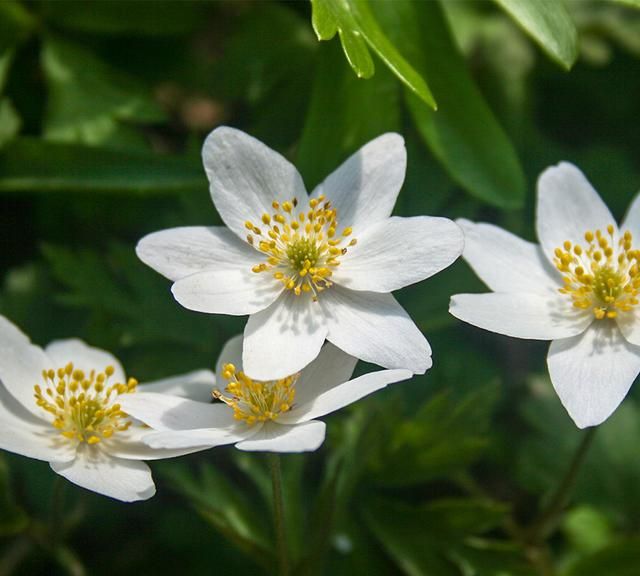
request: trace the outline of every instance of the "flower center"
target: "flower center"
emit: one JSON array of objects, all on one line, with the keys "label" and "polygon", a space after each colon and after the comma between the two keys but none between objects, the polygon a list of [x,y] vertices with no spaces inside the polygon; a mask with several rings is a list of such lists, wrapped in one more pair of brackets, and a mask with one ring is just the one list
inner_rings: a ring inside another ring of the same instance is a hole
[{"label": "flower center", "polygon": [[311,293],[315,301],[319,293],[333,284],[330,280],[334,270],[340,263],[339,258],[347,253],[348,247],[354,246],[358,242],[355,238],[348,240],[353,230],[349,227],[345,228],[338,234],[338,213],[322,194],[316,199],[309,200],[309,211],[297,211],[297,199],[281,203],[276,201],[272,202],[273,214],[264,213],[261,218],[265,231],[248,220],[244,225],[251,233],[247,235],[247,241],[268,257],[265,261],[253,267],[252,271],[256,273],[268,272],[297,296],[303,293]]},{"label": "flower center", "polygon": [[276,420],[279,415],[290,410],[293,404],[295,396],[295,384],[298,378],[298,373],[283,379],[268,381],[255,381],[242,372],[237,370],[233,364],[224,364],[222,375],[228,382],[225,390],[230,396],[224,394],[218,390],[213,390],[213,396],[234,409],[234,418],[245,422],[250,426],[258,422],[264,422],[268,420]]},{"label": "flower center", "polygon": [[115,432],[127,430],[132,423],[127,414],[120,409],[120,404],[114,402],[119,395],[134,392],[138,382],[131,377],[126,384],[118,383],[109,384],[109,379],[114,373],[114,366],[107,366],[104,371],[96,373],[93,369],[87,376],[82,370],[74,369],[74,365],[70,362],[64,368],[43,370],[44,389],[39,385],[34,386],[36,404],[53,416],[53,425],[65,438],[93,445],[111,437]]},{"label": "flower center", "polygon": [[587,231],[584,236],[586,247],[566,241],[562,247],[556,248],[554,262],[557,268],[563,275],[564,286],[559,291],[570,296],[574,307],[580,309],[591,309],[596,319],[616,318],[620,312],[628,312],[639,303],[638,296],[640,289],[640,272],[638,264],[640,251],[632,249],[632,234],[627,230],[615,245],[613,225],[608,225],[606,234],[597,229],[595,232]]}]

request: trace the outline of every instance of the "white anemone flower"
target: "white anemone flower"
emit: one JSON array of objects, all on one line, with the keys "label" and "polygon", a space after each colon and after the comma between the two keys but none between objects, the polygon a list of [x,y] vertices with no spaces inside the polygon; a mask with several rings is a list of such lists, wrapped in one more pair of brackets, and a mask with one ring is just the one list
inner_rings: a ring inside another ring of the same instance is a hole
[{"label": "white anemone flower", "polygon": [[141,260],[174,282],[171,292],[181,305],[195,311],[233,315],[250,315],[244,334],[243,362],[247,373],[262,380],[281,378],[299,371],[316,357],[326,339],[351,355],[387,368],[406,368],[422,374],[432,365],[429,343],[390,292],[422,280],[449,266],[462,253],[463,237],[460,228],[449,219],[424,216],[404,218],[390,216],[405,176],[406,154],[402,137],[391,132],[374,139],[349,158],[308,196],[300,174],[289,161],[254,138],[229,127],[219,127],[208,136],[202,150],[213,203],[227,227],[180,227],[149,234],[138,243],[137,253]]},{"label": "white anemone flower", "polygon": [[155,430],[143,439],[151,448],[199,450],[233,443],[240,451],[299,452],[316,450],[325,439],[325,423],[316,419],[337,410],[393,383],[409,379],[414,373],[405,369],[380,370],[349,380],[358,360],[329,343],[325,344],[317,358],[300,372],[277,380],[258,381],[247,376],[242,367],[242,334],[230,340],[223,348],[216,369],[216,375],[227,383],[211,390],[210,398],[220,400],[216,403],[197,401],[172,395],[140,392],[123,400],[123,409]]},{"label": "white anemone flower", "polygon": [[640,282],[638,241],[640,237],[640,201],[638,196],[633,202],[620,229],[609,210],[579,169],[568,163],[561,163],[542,172],[538,182],[536,228],[540,245],[527,242],[493,225],[459,221],[465,233],[464,258],[493,293],[483,294],[461,294],[452,297],[450,311],[457,318],[484,329],[513,337],[551,341],[547,362],[552,383],[564,406],[579,428],[599,425],[610,416],[625,397],[640,370]]},{"label": "white anemone flower", "polygon": [[[52,469],[76,485],[122,501],[146,500],[156,493],[149,467],[142,461],[179,455],[189,451],[152,450],[141,439],[150,430],[122,410],[122,399],[135,394],[138,384],[135,379],[126,378],[123,368],[116,358],[106,351],[91,347],[76,339],[53,341],[44,350],[31,343],[26,335],[5,318],[0,316],[0,448],[32,458],[49,462]],[[146,390],[181,394],[188,390],[190,395],[202,396],[202,390],[209,390],[215,381],[211,371],[200,371],[146,385]]]}]

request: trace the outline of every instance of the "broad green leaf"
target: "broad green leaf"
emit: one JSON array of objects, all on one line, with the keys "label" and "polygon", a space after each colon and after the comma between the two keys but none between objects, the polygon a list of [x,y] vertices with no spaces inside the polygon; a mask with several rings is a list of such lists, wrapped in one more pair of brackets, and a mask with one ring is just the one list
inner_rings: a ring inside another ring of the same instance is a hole
[{"label": "broad green leaf", "polygon": [[551,58],[568,70],[573,66],[578,55],[578,37],[576,28],[562,0],[495,0],[518,24],[526,33],[530,35]]},{"label": "broad green leaf", "polygon": [[619,542],[614,543],[606,548],[584,558],[573,565],[563,576],[602,576],[606,575],[617,576],[637,576],[640,563],[640,539],[636,539]]},{"label": "broad green leaf", "polygon": [[610,0],[610,1],[627,6],[634,8],[640,9],[640,0]]},{"label": "broad green leaf", "polygon": [[[309,189],[319,183],[351,153],[371,139],[385,132],[400,129],[398,88],[393,76],[385,69],[381,70],[367,82],[358,81],[347,68],[336,45],[326,45],[320,50],[318,67],[309,108],[298,149],[296,164],[301,172]],[[330,109],[332,118],[327,119],[327,113]]]},{"label": "broad green leaf", "polygon": [[158,105],[152,100],[147,89],[131,78],[122,74],[79,45],[53,38],[46,38],[42,54],[42,64],[49,89],[45,127],[45,138],[52,141],[65,142],[80,142],[92,145],[104,144],[122,137],[122,132],[132,131],[132,127],[126,126],[121,122],[142,123],[152,123],[161,121],[165,118]]},{"label": "broad green leaf", "polygon": [[0,149],[2,148],[15,137],[19,130],[21,125],[20,119],[10,101],[6,98],[2,98],[0,101]]},{"label": "broad green leaf", "polygon": [[523,204],[525,192],[524,175],[514,148],[471,78],[465,62],[453,40],[438,2],[413,2],[409,0],[397,0],[393,2],[376,2],[372,5],[380,22],[390,31],[391,38],[402,53],[413,66],[427,77],[439,97],[440,107],[437,112],[431,111],[411,93],[407,93],[408,105],[419,132],[433,153],[444,166],[454,180],[469,192],[488,203],[504,208],[516,208]]},{"label": "broad green leaf", "polygon": [[397,77],[426,104],[435,109],[436,103],[430,89],[425,80],[426,76],[420,74],[402,55],[383,31],[369,5],[368,0],[312,0],[312,22],[319,40],[327,40],[334,36],[337,29],[345,54],[351,66],[359,77],[368,78],[374,74],[374,65],[367,47],[371,48]]},{"label": "broad green leaf", "polygon": [[46,142],[30,138],[18,138],[9,144],[0,156],[0,191],[23,192],[96,192],[162,194],[196,190],[206,190],[206,180],[201,165],[180,159],[156,155],[91,148],[83,146]]},{"label": "broad green leaf", "polygon": [[75,0],[48,0],[43,3],[42,12],[46,20],[68,29],[92,33],[119,35],[173,35],[186,33],[201,25],[208,5],[203,2],[175,2],[175,0],[155,0],[151,3],[136,0],[118,1],[79,2]]}]

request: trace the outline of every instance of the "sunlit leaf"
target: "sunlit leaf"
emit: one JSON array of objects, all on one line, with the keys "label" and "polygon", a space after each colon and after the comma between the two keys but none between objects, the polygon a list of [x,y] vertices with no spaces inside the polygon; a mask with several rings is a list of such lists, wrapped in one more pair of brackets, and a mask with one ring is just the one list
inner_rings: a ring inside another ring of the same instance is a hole
[{"label": "sunlit leaf", "polygon": [[371,48],[399,79],[422,100],[432,108],[436,108],[436,102],[426,82],[426,77],[418,72],[400,53],[386,35],[370,8],[368,0],[312,0],[313,13],[312,20],[314,28],[320,40],[327,40],[334,36],[337,29],[348,61],[358,76],[368,78],[374,74],[374,65],[367,47]]},{"label": "sunlit leaf", "polygon": [[126,126],[121,122],[142,123],[153,123],[163,120],[164,116],[158,105],[151,98],[146,88],[131,78],[120,73],[82,47],[60,39],[48,38],[43,47],[42,64],[50,91],[45,124],[45,138],[52,141],[67,142],[80,142],[92,145],[104,144],[115,138]]},{"label": "sunlit leaf", "polygon": [[440,107],[437,112],[431,111],[412,94],[407,93],[407,101],[418,130],[433,153],[445,167],[453,179],[473,195],[489,203],[506,208],[514,208],[522,205],[525,192],[525,179],[515,150],[473,81],[451,36],[438,2],[413,2],[409,0],[398,0],[393,2],[377,2],[372,4],[378,18],[390,32],[391,37],[408,61],[429,78],[435,92],[439,95]]},{"label": "sunlit leaf", "polygon": [[570,69],[578,56],[578,37],[576,28],[562,0],[495,0],[540,46],[548,55],[566,69]]}]

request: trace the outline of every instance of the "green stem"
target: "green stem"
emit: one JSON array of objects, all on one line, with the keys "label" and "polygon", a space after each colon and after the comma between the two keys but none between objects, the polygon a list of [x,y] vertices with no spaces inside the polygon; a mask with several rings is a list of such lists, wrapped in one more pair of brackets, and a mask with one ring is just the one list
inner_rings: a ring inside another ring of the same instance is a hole
[{"label": "green stem", "polygon": [[580,470],[593,440],[597,427],[592,427],[585,432],[579,444],[568,469],[546,507],[540,514],[538,518],[529,531],[530,541],[539,542],[547,538],[553,531],[558,521],[560,515],[567,504],[577,479]]},{"label": "green stem", "polygon": [[285,523],[284,509],[282,489],[282,477],[281,472],[280,459],[278,454],[269,454],[269,461],[271,473],[273,492],[273,508],[277,550],[280,576],[288,576],[289,571]]}]

